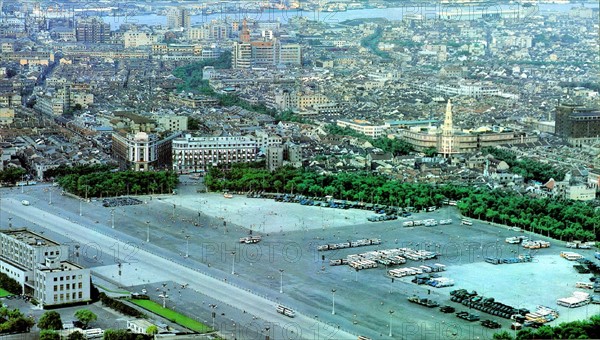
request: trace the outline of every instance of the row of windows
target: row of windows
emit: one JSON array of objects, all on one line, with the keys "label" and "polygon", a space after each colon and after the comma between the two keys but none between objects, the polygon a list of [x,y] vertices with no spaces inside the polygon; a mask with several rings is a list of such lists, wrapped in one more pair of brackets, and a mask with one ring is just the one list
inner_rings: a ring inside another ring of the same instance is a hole
[{"label": "row of windows", "polygon": [[[66,285],[61,284],[59,285],[54,285],[53,287],[53,291],[55,291],[55,292],[59,290],[61,291],[65,290],[65,286],[66,286],[66,290],[75,289],[76,289],[76,285],[74,282],[72,285],[67,283]],[[76,284],[78,289],[82,289],[82,282],[80,282]]]},{"label": "row of windows", "polygon": [[54,294],[54,302],[60,302],[67,301],[71,300],[82,299],[82,292],[77,292],[79,293],[72,292],[74,293],[58,294]]},{"label": "row of windows", "polygon": [[82,275],[80,274],[78,275],[69,275],[57,277],[54,277],[53,280],[54,282],[59,281],[70,280],[68,279],[75,280],[76,278],[78,279],[82,279]]}]

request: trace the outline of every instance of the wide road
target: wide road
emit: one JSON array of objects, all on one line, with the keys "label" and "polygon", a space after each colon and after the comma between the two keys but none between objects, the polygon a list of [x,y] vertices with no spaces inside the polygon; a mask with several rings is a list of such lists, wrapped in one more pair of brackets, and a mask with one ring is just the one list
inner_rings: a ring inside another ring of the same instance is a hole
[{"label": "wide road", "polygon": [[[167,281],[183,282],[188,283],[190,289],[205,293],[222,302],[233,306],[280,326],[281,334],[275,334],[275,339],[355,339],[356,335],[349,334],[339,329],[332,330],[330,326],[309,317],[297,313],[296,317],[292,319],[277,313],[274,302],[229,284],[225,281],[210,277],[182,265],[140,249],[135,255],[136,265],[140,273],[150,273],[148,277],[152,282]],[[102,249],[109,252],[108,248],[117,246],[121,249],[127,249],[130,245],[67,220],[31,206],[23,206],[20,201],[10,198],[3,198],[3,210],[8,208],[14,216],[32,223],[39,223],[40,219],[44,221],[44,227],[53,232],[64,235],[78,242],[85,243],[95,243]],[[325,333],[321,330],[330,330]]]}]

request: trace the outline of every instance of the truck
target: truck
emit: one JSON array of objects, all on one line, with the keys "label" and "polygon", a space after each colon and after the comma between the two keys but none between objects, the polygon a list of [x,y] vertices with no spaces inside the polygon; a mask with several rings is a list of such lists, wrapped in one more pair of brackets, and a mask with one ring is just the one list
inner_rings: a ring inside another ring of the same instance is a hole
[{"label": "truck", "polygon": [[419,297],[415,295],[408,298],[408,301],[425,306],[431,308],[438,307],[439,303],[436,301],[423,297]]},{"label": "truck", "polygon": [[31,203],[27,200],[23,200],[21,201],[22,205],[27,206],[31,205],[29,204]]},{"label": "truck", "polygon": [[275,310],[279,313],[292,318],[295,317],[295,312],[291,309],[282,305],[278,305]]}]

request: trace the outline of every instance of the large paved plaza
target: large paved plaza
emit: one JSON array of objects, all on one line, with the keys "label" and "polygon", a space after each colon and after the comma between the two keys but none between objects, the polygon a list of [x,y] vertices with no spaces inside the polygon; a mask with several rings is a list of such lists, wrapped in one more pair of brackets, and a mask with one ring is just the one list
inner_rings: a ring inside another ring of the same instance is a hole
[{"label": "large paved plaza", "polygon": [[[409,303],[406,298],[414,294],[424,295],[462,311],[465,307],[449,301],[449,290],[464,287],[512,306],[533,309],[538,305],[556,307],[556,298],[570,296],[575,289],[575,282],[588,280],[589,275],[577,274],[570,263],[560,257],[564,242],[552,241],[552,247],[535,252],[532,263],[492,265],[482,261],[487,256],[511,256],[526,253],[522,247],[505,243],[504,238],[521,234],[505,227],[476,222],[469,227],[459,225],[460,217],[455,208],[446,207],[434,212],[412,215],[413,219],[454,219],[450,226],[402,228],[403,219],[386,222],[366,222],[371,212],[313,207],[238,196],[227,198],[215,193],[199,193],[195,182],[180,185],[178,195],[142,196],[143,204],[110,208],[103,207],[100,200],[81,203],[75,199],[61,195],[58,188],[47,186],[28,187],[22,194],[18,189],[2,189],[1,225],[26,226],[80,247],[80,256],[72,259],[93,268],[94,273],[109,281],[134,291],[146,288],[155,296],[166,282],[171,292],[170,306],[211,324],[211,304],[219,304],[216,321],[227,337],[253,339],[258,334],[271,333],[272,338],[297,338],[334,339],[365,335],[375,339],[396,338],[491,338],[493,331],[433,309]],[[437,289],[412,283],[408,277],[391,281],[384,266],[356,272],[347,266],[328,266],[329,260],[373,250],[401,247],[432,250],[441,254],[437,260],[409,261],[405,266],[439,263],[448,266],[443,275],[456,281],[456,286]],[[211,292],[211,279],[261,298],[255,303],[270,305],[252,314],[244,298],[227,297],[227,290]],[[65,221],[102,235],[97,242],[84,242],[79,235],[44,226],[55,218]],[[318,245],[364,238],[381,238],[381,245],[322,252],[317,251]],[[558,323],[600,313],[599,304],[574,309],[557,307],[561,313]],[[277,303],[288,305],[305,319],[274,319],[273,312]],[[238,239],[249,234],[262,236],[262,242],[255,244],[241,244]],[[482,318],[499,321],[506,330],[511,321],[479,312]],[[168,267],[168,262],[190,271],[179,275]],[[123,262],[123,275],[118,276],[116,262]],[[160,260],[146,261],[142,254],[150,254]],[[593,257],[593,250],[579,250],[584,256]],[[25,207],[18,202],[23,199],[31,200],[31,206]],[[179,285],[186,283],[191,286],[181,289]]]}]

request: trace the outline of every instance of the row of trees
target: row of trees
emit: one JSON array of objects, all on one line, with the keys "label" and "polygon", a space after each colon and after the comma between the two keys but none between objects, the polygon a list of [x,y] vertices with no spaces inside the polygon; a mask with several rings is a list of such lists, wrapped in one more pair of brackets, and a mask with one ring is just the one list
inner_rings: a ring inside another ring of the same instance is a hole
[{"label": "row of trees", "polygon": [[15,280],[10,277],[6,274],[4,273],[0,273],[0,287],[1,287],[7,291],[12,294],[17,294],[15,295],[21,294],[22,290],[22,286]]},{"label": "row of trees", "polygon": [[135,194],[171,193],[176,187],[178,183],[178,174],[168,171],[148,172],[126,171],[120,172],[97,172],[81,175],[76,173],[63,176],[57,180],[59,184],[64,190],[82,197],[99,197]]},{"label": "row of trees", "polygon": [[23,177],[26,173],[26,172],[23,168],[8,167],[8,168],[2,171],[0,171],[0,183],[8,183],[13,184],[17,182],[17,181],[21,181]]},{"label": "row of trees", "polygon": [[108,172],[117,168],[117,164],[107,164],[89,165],[85,165],[69,166],[63,164],[56,168],[50,169],[45,171],[44,175],[47,179],[60,177],[71,174],[84,175],[99,172]]},{"label": "row of trees", "polygon": [[341,173],[334,175],[321,175],[308,170],[283,167],[273,172],[267,172],[261,163],[234,164],[230,169],[210,168],[205,178],[205,183],[210,190],[255,191],[282,192],[321,197],[328,195],[341,199],[404,207],[411,206],[420,209],[431,206],[441,206],[445,199],[459,201],[457,208],[463,215],[484,220],[516,226],[552,237],[562,239],[597,240],[596,226],[600,226],[600,214],[596,213],[593,207],[584,202],[574,201],[559,201],[547,198],[525,197],[511,191],[493,190],[486,188],[476,188],[449,184],[443,185],[433,185],[421,183],[409,183],[367,172],[357,173]]},{"label": "row of trees", "polygon": [[368,141],[373,147],[378,148],[386,152],[390,152],[395,156],[406,155],[414,151],[414,148],[408,143],[403,140],[399,139],[391,139],[386,137],[382,137],[375,139],[369,137],[363,134],[353,130],[347,127],[340,127],[334,124],[330,124],[326,126],[326,130],[329,134],[350,136],[358,138],[364,140]]},{"label": "row of trees", "polygon": [[[55,311],[46,311],[40,318],[37,323],[38,327],[42,330],[61,330],[63,327],[63,323],[61,317],[59,313]],[[74,312],[74,317],[82,324],[82,328],[86,329],[91,321],[97,321],[97,315],[94,313],[87,309],[81,309]]]},{"label": "row of trees", "polygon": [[25,317],[23,313],[18,309],[14,309],[10,310],[3,306],[0,310],[0,334],[7,333],[20,333],[29,332],[31,328],[35,324],[34,320],[30,317]]},{"label": "row of trees", "polygon": [[100,300],[102,303],[102,305],[108,307],[126,315],[137,318],[146,318],[146,315],[140,311],[126,304],[121,301],[114,299],[108,296],[104,293],[100,293]]},{"label": "row of trees", "polygon": [[[600,339],[600,315],[594,315],[589,320],[575,321],[564,323],[554,326],[545,325],[537,329],[525,328],[516,333],[516,340],[543,339]],[[493,338],[497,340],[508,340],[515,339],[507,330],[499,333],[494,334]]]},{"label": "row of trees", "polygon": [[383,34],[383,28],[378,27],[373,34],[363,38],[361,41],[361,46],[370,49],[372,53],[384,59],[391,59],[390,54],[387,52],[380,50],[378,46],[379,43]]},{"label": "row of trees", "polygon": [[565,171],[555,168],[554,165],[541,163],[537,161],[526,158],[517,159],[516,154],[508,150],[492,147],[481,149],[484,154],[490,154],[499,160],[505,161],[510,167],[510,172],[523,176],[525,181],[534,180],[544,183],[551,178],[558,180],[562,180],[565,175]]}]

